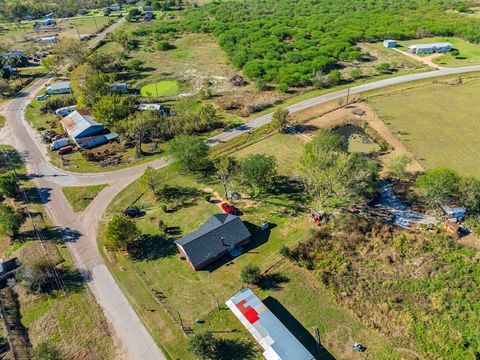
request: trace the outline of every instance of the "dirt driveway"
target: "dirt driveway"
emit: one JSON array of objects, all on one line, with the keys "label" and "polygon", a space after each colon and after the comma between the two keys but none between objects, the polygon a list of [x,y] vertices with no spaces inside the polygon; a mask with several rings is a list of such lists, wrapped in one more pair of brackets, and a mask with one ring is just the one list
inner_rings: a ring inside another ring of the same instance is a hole
[{"label": "dirt driveway", "polygon": [[400,50],[394,48],[393,50],[398,52],[402,54],[426,65],[432,68],[438,70],[443,69],[445,68],[433,62],[434,58],[435,59],[445,54],[439,53],[435,53],[424,57],[409,53],[410,52]]}]

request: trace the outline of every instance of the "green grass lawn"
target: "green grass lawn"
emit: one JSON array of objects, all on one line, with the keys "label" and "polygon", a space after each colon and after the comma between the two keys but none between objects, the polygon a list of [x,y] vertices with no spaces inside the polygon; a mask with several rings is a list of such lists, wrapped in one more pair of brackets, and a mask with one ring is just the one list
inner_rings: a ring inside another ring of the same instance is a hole
[{"label": "green grass lawn", "polygon": [[478,140],[480,133],[477,116],[478,101],[477,95],[480,91],[480,79],[464,79],[463,85],[449,85],[445,81],[433,83],[408,90],[402,90],[383,96],[372,97],[369,102],[411,152],[418,161],[427,169],[442,166],[453,168],[466,175],[480,176],[480,163],[478,155],[480,151],[480,144]]},{"label": "green grass lawn", "polygon": [[248,154],[263,153],[275,156],[277,160],[279,173],[285,175],[295,175],[295,166],[303,150],[303,146],[298,137],[285,134],[276,134],[238,151],[234,155],[240,159],[245,158]]},{"label": "green grass lawn", "polygon": [[62,190],[65,196],[69,202],[75,212],[80,212],[84,210],[98,194],[101,190],[108,185],[102,184],[104,185],[99,185],[80,187],[63,187]]},{"label": "green grass lawn", "polygon": [[434,59],[434,62],[439,65],[447,67],[456,67],[480,64],[480,45],[471,43],[460,38],[448,37],[434,37],[430,38],[427,38],[403,41],[398,44],[402,46],[401,50],[408,51],[408,46],[415,44],[420,44],[440,42],[447,42],[452,43],[453,48],[459,49],[460,55],[456,57],[448,53]]},{"label": "green grass lawn", "polygon": [[178,82],[174,80],[165,80],[146,85],[141,88],[141,95],[145,97],[155,97],[170,96],[178,94],[180,90],[180,86]]},{"label": "green grass lawn", "polygon": [[[171,238],[164,239],[159,236],[158,225],[160,220],[180,236],[196,229],[211,215],[221,212],[217,205],[203,199],[202,192],[214,190],[222,193],[219,185],[201,177],[180,174],[174,165],[161,170],[163,182],[175,189],[176,198],[168,203],[178,203],[183,194],[187,194],[185,205],[174,212],[164,213],[159,202],[148,192],[144,193],[138,182],[132,183],[113,200],[104,217],[103,224],[112,216],[129,206],[135,205],[145,210],[147,215],[135,221],[138,226],[148,237],[142,248],[140,255],[127,256],[123,253],[105,254],[109,267],[135,309],[156,341],[161,345],[171,358],[191,359],[192,355],[185,350],[186,340],[178,326],[179,312],[185,326],[195,327],[195,319],[203,319],[207,322],[202,326],[218,332],[218,336],[253,341],[251,337],[229,311],[217,310],[217,303],[221,305],[243,286],[240,276],[241,267],[249,263],[257,264],[263,271],[270,269],[280,272],[287,277],[278,289],[256,290],[261,298],[274,297],[283,307],[287,308],[308,331],[315,325],[320,327],[322,332],[322,344],[336,355],[341,356],[352,347],[338,342],[347,340],[350,333],[366,340],[379,359],[389,359],[393,351],[389,342],[373,331],[366,329],[357,319],[330,300],[326,300],[326,290],[318,288],[313,279],[308,280],[298,273],[299,269],[278,265],[282,258],[278,251],[282,245],[290,246],[308,237],[312,225],[303,211],[295,215],[285,215],[279,208],[289,208],[304,204],[303,200],[288,194],[266,196],[260,200],[241,200],[235,203],[244,212],[243,221],[257,225],[268,219],[274,225],[269,232],[253,231],[253,239],[244,254],[230,261],[220,261],[206,270],[193,272],[185,261],[180,260]],[[241,150],[236,156],[243,158],[249,154],[263,152],[276,156],[279,161],[280,174],[294,174],[295,163],[303,147],[292,135],[277,134]],[[164,298],[162,306],[153,297],[152,290],[163,292]],[[233,329],[239,330],[234,335],[228,332]],[[321,307],[316,303],[321,299]]]}]

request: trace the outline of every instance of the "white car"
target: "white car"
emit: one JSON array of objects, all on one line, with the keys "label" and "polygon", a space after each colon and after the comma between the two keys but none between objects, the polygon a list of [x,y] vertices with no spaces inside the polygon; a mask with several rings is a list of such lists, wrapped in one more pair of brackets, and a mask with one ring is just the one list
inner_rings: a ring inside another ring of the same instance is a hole
[{"label": "white car", "polygon": [[50,97],[49,96],[48,94],[43,94],[38,96],[37,95],[36,100],[41,101],[45,100]]}]

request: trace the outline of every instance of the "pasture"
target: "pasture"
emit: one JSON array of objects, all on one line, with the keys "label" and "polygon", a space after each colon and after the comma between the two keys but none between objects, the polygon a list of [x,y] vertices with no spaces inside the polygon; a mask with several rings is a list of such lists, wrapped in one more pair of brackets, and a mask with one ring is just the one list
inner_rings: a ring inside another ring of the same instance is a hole
[{"label": "pasture", "polygon": [[411,152],[418,161],[427,169],[441,166],[453,168],[463,174],[468,175],[480,176],[480,161],[478,155],[480,151],[480,144],[478,140],[480,133],[480,126],[478,120],[478,94],[480,90],[480,79],[476,78],[465,79],[462,84],[454,85],[446,81],[441,81],[394,92],[387,95],[381,95],[370,98],[368,102]]}]

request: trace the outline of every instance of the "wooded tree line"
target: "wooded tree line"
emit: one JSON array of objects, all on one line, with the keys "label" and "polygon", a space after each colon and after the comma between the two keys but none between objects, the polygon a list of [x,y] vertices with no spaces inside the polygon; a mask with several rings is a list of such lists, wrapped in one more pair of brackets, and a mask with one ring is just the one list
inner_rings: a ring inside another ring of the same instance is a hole
[{"label": "wooded tree line", "polygon": [[138,36],[150,33],[161,34],[178,31],[190,31],[211,33],[218,37],[220,44],[233,64],[244,71],[245,75],[254,81],[279,83],[284,87],[312,85],[314,78],[334,70],[341,61],[360,61],[363,54],[356,44],[361,41],[379,41],[387,38],[402,39],[423,37],[431,35],[444,36],[460,36],[472,42],[480,42],[480,20],[453,13],[447,13],[446,10],[457,7],[459,1],[425,0],[376,1],[356,0],[345,3],[325,0],[247,0],[241,1],[215,2],[188,12],[185,20],[150,26],[141,27],[133,33]]}]

